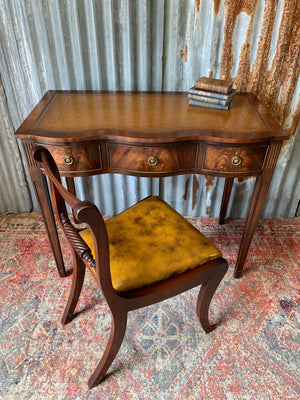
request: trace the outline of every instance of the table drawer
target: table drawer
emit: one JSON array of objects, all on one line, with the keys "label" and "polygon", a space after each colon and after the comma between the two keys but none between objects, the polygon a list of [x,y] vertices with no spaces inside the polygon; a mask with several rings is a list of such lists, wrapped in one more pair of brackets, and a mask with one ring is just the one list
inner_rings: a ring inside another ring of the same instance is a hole
[{"label": "table drawer", "polygon": [[100,146],[96,144],[95,145],[79,146],[81,147],[74,146],[70,146],[42,145],[49,150],[57,165],[60,172],[65,172],[71,174],[69,175],[75,174],[78,172],[96,172],[102,169]]},{"label": "table drawer", "polygon": [[252,147],[233,147],[214,145],[206,145],[203,169],[205,171],[231,173],[254,173],[258,172],[262,169],[268,145],[263,145]]},{"label": "table drawer", "polygon": [[183,171],[190,171],[195,169],[197,164],[198,144],[176,144],[160,146],[145,146],[110,143],[107,147],[108,165],[110,170],[120,170],[126,172],[131,172],[160,173],[177,173]]}]

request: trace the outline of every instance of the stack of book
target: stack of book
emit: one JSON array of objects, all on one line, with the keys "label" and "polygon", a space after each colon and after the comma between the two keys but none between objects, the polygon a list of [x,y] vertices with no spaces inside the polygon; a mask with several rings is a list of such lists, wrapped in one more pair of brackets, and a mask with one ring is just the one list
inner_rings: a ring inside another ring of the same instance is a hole
[{"label": "stack of book", "polygon": [[233,98],[236,91],[233,87],[232,81],[221,80],[212,78],[202,77],[196,81],[194,86],[188,90],[188,97],[190,105],[228,110],[231,104]]}]

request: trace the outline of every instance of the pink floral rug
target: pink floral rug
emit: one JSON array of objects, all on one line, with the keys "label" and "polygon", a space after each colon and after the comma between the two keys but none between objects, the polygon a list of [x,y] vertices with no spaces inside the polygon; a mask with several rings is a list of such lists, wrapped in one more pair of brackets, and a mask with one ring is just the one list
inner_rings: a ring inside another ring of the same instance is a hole
[{"label": "pink floral rug", "polygon": [[[233,278],[233,271],[244,224],[244,220],[233,220],[219,227],[216,219],[187,218],[219,247],[231,265],[212,302],[210,310],[211,321],[219,323],[217,329],[206,335],[198,322],[195,310],[197,289],[156,305],[130,313],[127,331],[121,348],[109,371],[107,379],[95,389],[87,390],[87,380],[102,355],[110,330],[110,316],[105,302],[94,281],[87,275],[78,309],[80,315],[64,328],[60,321],[71,283],[71,276],[61,280],[58,276],[40,214],[31,214],[0,216],[0,241],[1,245],[0,264],[0,399],[54,399],[59,400],[108,399],[155,399],[274,400],[294,400],[300,398],[300,374],[299,370],[300,350],[300,299],[299,295],[300,279],[299,259],[300,251],[300,220],[260,220],[245,266],[244,277],[238,280]],[[71,268],[67,243],[62,239],[67,268]]]}]

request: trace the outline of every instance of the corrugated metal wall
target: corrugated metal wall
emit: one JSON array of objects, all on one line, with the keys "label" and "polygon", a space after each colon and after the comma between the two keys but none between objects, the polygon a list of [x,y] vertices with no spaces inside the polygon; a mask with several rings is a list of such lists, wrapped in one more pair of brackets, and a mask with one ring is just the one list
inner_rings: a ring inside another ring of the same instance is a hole
[{"label": "corrugated metal wall", "polygon": [[[299,203],[300,115],[300,1],[293,0],[154,0],[0,0],[0,127],[1,171],[0,212],[22,212],[37,208],[21,149],[14,143],[13,133],[48,89],[180,90],[185,91],[202,75],[226,78],[232,77],[239,91],[253,91],[292,136],[282,151],[263,212],[266,217],[294,217]],[[139,199],[152,193],[159,194],[184,215],[217,216],[219,209],[224,181],[220,178],[213,179],[200,176],[183,176],[159,179],[136,178],[117,175],[105,175],[75,180],[80,197],[88,196],[107,214],[115,214]],[[228,213],[234,217],[245,217],[253,188],[253,178],[235,183]]]}]

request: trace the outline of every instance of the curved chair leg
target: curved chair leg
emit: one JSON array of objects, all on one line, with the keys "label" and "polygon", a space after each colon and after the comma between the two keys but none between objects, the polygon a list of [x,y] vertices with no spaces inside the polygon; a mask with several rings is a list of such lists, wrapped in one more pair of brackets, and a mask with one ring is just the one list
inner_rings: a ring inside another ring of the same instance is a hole
[{"label": "curved chair leg", "polygon": [[95,370],[91,376],[88,382],[88,386],[90,389],[98,385],[103,379],[108,369],[116,356],[121,345],[125,334],[127,322],[127,314],[123,313],[125,314],[117,315],[112,314],[112,322],[111,331],[108,343],[103,355]]},{"label": "curved chair leg", "polygon": [[86,266],[80,257],[73,251],[73,264],[72,285],[67,304],[65,308],[63,316],[61,321],[63,325],[67,324],[72,320],[74,311],[78,301],[81,291],[84,280]]},{"label": "curved chair leg", "polygon": [[200,289],[197,301],[197,314],[200,322],[205,332],[208,333],[212,331],[215,327],[214,325],[210,325],[208,317],[208,314],[210,303],[215,292],[221,281],[226,273],[228,269],[228,263],[223,263],[218,267],[218,271],[214,270],[213,278],[202,284],[201,289]]}]

